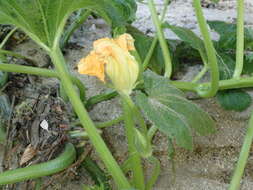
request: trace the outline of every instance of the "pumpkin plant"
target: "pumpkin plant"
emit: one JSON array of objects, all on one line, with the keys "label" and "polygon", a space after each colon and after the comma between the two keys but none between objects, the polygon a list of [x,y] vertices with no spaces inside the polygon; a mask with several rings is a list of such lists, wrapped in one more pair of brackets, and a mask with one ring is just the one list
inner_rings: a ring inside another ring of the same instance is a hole
[{"label": "pumpkin plant", "polygon": [[8,70],[13,69],[12,72],[21,72],[23,71],[30,74],[37,74],[47,76],[57,76],[60,80],[65,91],[75,111],[79,118],[96,150],[105,164],[108,170],[113,177],[116,183],[120,189],[126,189],[131,187],[123,173],[104,142],[100,136],[95,126],[91,120],[76,90],[69,72],[59,45],[62,33],[66,22],[71,13],[81,8],[91,10],[102,16],[107,22],[113,26],[118,26],[123,25],[133,17],[135,10],[135,2],[131,0],[126,1],[106,0],[100,1],[102,0],[74,0],[57,0],[53,1],[47,0],[9,0],[11,1],[0,0],[0,23],[14,25],[22,30],[33,40],[47,52],[51,59],[56,69],[52,71],[46,70],[42,70],[35,68],[28,68],[20,67],[18,68],[13,65],[5,64],[1,64],[1,70]]},{"label": "pumpkin plant", "polygon": [[[198,23],[203,37],[203,41],[192,34],[186,35],[185,30],[173,27],[176,32],[187,41],[196,43],[194,48],[198,49],[205,67],[193,82],[171,81],[173,60],[171,52],[163,33],[163,27],[172,27],[162,22],[169,1],[165,0],[165,6],[161,20],[158,16],[153,0],[148,0],[148,4],[157,33],[148,53],[143,60],[135,49],[134,38],[124,30],[125,25],[133,20],[136,9],[135,0],[57,0],[53,1],[47,0],[0,0],[0,23],[13,25],[22,30],[44,50],[50,57],[55,68],[51,70],[11,64],[0,64],[0,71],[17,72],[58,78],[86,133],[109,173],[112,177],[118,189],[123,190],[137,189],[142,190],[152,190],[160,172],[160,162],[153,156],[152,139],[157,130],[168,136],[169,142],[175,141],[180,146],[192,151],[193,147],[192,133],[194,129],[198,135],[206,135],[214,132],[214,121],[200,108],[185,98],[184,94],[181,90],[195,92],[204,98],[216,96],[218,90],[253,86],[253,78],[240,78],[243,65],[242,59],[244,34],[242,29],[243,17],[243,0],[238,0],[238,28],[237,59],[233,78],[220,81],[220,75],[217,55],[208,30],[207,23],[203,15],[200,0],[193,0]],[[107,86],[115,90],[111,94],[99,95],[86,101],[84,87],[81,81],[70,74],[61,50],[73,29],[65,33],[61,42],[63,31],[67,20],[71,13],[81,9],[82,20],[77,25],[92,11],[105,19],[114,29],[114,38],[108,38],[100,39],[94,42],[93,49],[88,56],[83,58],[78,65],[79,73],[98,77]],[[115,160],[98,131],[99,125],[95,125],[89,116],[85,106],[89,107],[93,104],[117,96],[121,97],[123,116],[100,126],[102,128],[124,120],[128,147],[128,157],[121,167]],[[27,168],[0,173],[0,184],[6,184],[32,178],[33,171],[39,174],[38,167]],[[149,70],[144,71],[148,66],[155,46],[158,41],[161,46],[161,51],[164,58],[164,78]],[[41,176],[48,175],[66,168],[67,164],[56,169],[51,167],[59,165],[59,161],[70,163],[74,160],[75,152],[73,146],[67,145],[65,151],[58,159],[51,162],[50,167],[42,166],[50,170],[41,172]],[[150,179],[146,179],[142,165],[142,159],[152,163],[154,167]],[[199,83],[199,80],[206,71],[210,71],[211,81],[207,83]],[[243,148],[247,153],[251,135],[246,138],[247,146]],[[148,127],[145,120],[151,121],[152,125]],[[129,181],[127,177],[128,172],[132,174]],[[236,175],[236,180],[240,179],[240,175]],[[71,134],[75,135],[79,133],[75,131]]]}]

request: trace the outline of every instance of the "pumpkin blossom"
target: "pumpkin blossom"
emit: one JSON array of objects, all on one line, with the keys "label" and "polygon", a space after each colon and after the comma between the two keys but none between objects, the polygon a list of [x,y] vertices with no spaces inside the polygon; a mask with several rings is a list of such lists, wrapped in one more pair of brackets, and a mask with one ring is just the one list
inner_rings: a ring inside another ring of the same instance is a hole
[{"label": "pumpkin blossom", "polygon": [[131,35],[127,34],[124,34],[115,39],[103,38],[98,40],[93,43],[93,49],[88,56],[80,60],[78,67],[78,72],[81,74],[85,74],[98,77],[102,82],[108,82],[107,77],[113,86],[117,91],[121,93],[130,94],[133,88],[135,87],[139,72],[139,66],[135,58],[131,55],[129,51],[135,50],[134,45],[134,41]]}]

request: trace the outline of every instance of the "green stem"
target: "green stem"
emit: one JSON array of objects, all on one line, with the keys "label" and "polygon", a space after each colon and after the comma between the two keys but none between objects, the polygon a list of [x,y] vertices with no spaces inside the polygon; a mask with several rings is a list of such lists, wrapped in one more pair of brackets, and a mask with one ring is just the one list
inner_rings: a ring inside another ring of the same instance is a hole
[{"label": "green stem", "polygon": [[143,67],[144,71],[148,68],[148,65],[151,59],[156,46],[158,41],[158,39],[157,35],[156,35],[153,40],[148,52],[145,58],[143,63]]},{"label": "green stem", "polygon": [[211,82],[207,89],[201,88],[198,89],[198,92],[200,96],[205,97],[211,97],[216,95],[218,89],[219,77],[219,72],[216,54],[216,52],[213,45],[208,29],[208,27],[205,19],[203,13],[200,0],[194,0],[193,3],[194,7],[201,33],[203,37],[208,59],[208,66],[210,67],[211,75]]},{"label": "green stem", "polygon": [[151,142],[155,134],[158,130],[158,129],[154,124],[148,131],[148,135],[147,135],[150,142]]},{"label": "green stem", "polygon": [[252,114],[250,119],[249,124],[244,141],[243,146],[242,146],[238,162],[233,176],[232,180],[230,184],[229,190],[239,190],[240,184],[240,182],[242,178],[246,164],[248,159],[251,146],[253,139],[253,114]]},{"label": "green stem", "polygon": [[75,30],[80,27],[80,25],[84,23],[87,19],[91,13],[91,11],[83,9],[79,11],[77,16],[75,18],[74,22],[72,23],[71,24],[65,31],[62,36],[62,38],[60,42],[60,45],[61,49],[64,48],[67,43],[68,43],[69,39]]},{"label": "green stem", "polygon": [[[157,43],[158,42],[158,38],[157,34],[156,34],[148,51],[148,54],[147,54],[143,63],[143,70],[146,70],[148,67],[148,65],[151,59]],[[164,6],[161,18],[161,22],[163,22],[163,20],[166,14],[170,0],[166,0],[164,3]]]},{"label": "green stem", "polygon": [[[13,64],[0,64],[0,69],[1,71],[10,72],[20,73],[34,75],[45,77],[55,78],[59,78],[59,77],[56,71],[47,69],[39,68],[30,66],[26,66]],[[84,101],[86,100],[86,90],[83,84],[77,77],[73,76],[71,76],[71,79],[78,88],[79,90],[81,100]]]},{"label": "green stem", "polygon": [[[157,33],[154,38],[147,54],[143,63],[143,69],[146,70],[151,59],[156,46],[158,41],[158,38]],[[166,0],[164,3],[164,7],[161,18],[162,19],[160,19],[162,23],[163,21],[167,11],[168,5],[170,1],[171,0]]]},{"label": "green stem", "polygon": [[161,23],[157,14],[156,7],[155,9],[154,1],[152,0],[148,0],[148,4],[151,14],[152,19],[157,31],[157,35],[159,42],[161,46],[162,51],[165,63],[165,77],[166,77],[170,78],[172,74],[172,64],[169,49],[166,39],[165,39],[161,24]]},{"label": "green stem", "polygon": [[[124,120],[124,119],[123,115],[120,116],[112,120],[103,122],[96,122],[95,124],[97,128],[104,128],[109,127],[113,125],[117,124],[122,121]],[[73,126],[81,125],[80,121],[75,121],[77,122],[72,123]]]},{"label": "green stem", "polygon": [[96,162],[92,160],[88,155],[82,163],[82,165],[89,174],[95,183],[95,184],[99,186],[103,186],[103,190],[111,190],[109,182],[110,180],[108,175],[100,168]]},{"label": "green stem", "polygon": [[[179,89],[183,90],[184,91],[188,91],[197,92],[197,89],[199,85],[195,83],[184,81],[170,81],[170,84],[174,86]],[[207,84],[209,84],[208,82]]]},{"label": "green stem", "polygon": [[205,65],[204,66],[200,72],[196,75],[192,81],[193,83],[197,83],[206,73],[208,71],[208,67],[209,66]]},{"label": "green stem", "polygon": [[[242,78],[223,80],[219,81],[219,90],[235,89],[242,88],[246,88],[253,87],[253,77],[250,77],[246,78]],[[178,81],[170,81],[170,85],[171,84],[178,88],[182,90],[187,91],[197,92],[198,88],[200,88],[199,86],[206,88],[211,85],[209,84],[211,83],[206,83],[198,84],[190,82]]]},{"label": "green stem", "polygon": [[107,93],[101,94],[94,96],[93,96],[87,100],[86,104],[85,105],[86,108],[89,109],[96,104],[97,104],[103,101],[109,100],[117,96],[119,94],[115,91],[111,91],[113,92],[109,92]]},{"label": "green stem", "polygon": [[12,51],[4,50],[0,49],[0,54],[8,55],[11,56],[22,59],[26,60],[32,63],[35,63],[35,61],[27,57],[20,54],[16,53]]},{"label": "green stem", "polygon": [[240,77],[241,74],[243,69],[244,49],[244,0],[237,0],[237,32],[236,57],[236,64],[234,74],[233,73],[233,78],[237,78]]},{"label": "green stem", "polygon": [[120,122],[124,120],[124,116],[122,116],[124,115],[120,116],[117,118],[110,121],[96,123],[96,127],[99,128],[105,128],[109,126],[112,126],[119,123]]},{"label": "green stem", "polygon": [[140,156],[136,149],[135,144],[135,123],[133,119],[133,115],[131,105],[129,105],[129,102],[131,102],[131,100],[129,96],[122,96],[123,109],[124,113],[125,127],[126,135],[128,143],[128,147],[129,157],[131,157],[130,161],[131,169],[133,173],[133,183],[136,189],[137,188],[139,190],[145,190],[145,186],[144,177],[141,160]]},{"label": "green stem", "polygon": [[81,122],[91,141],[100,157],[104,163],[109,172],[114,179],[119,189],[128,189],[132,188],[115,160],[112,155],[105,143],[99,134],[97,129],[92,121],[89,116],[73,86],[69,73],[64,65],[65,61],[61,51],[59,47],[55,48],[57,49],[52,49],[52,51],[48,52],[55,66],[62,83],[72,105]]},{"label": "green stem", "polygon": [[148,158],[148,161],[151,162],[154,167],[154,168],[152,172],[151,176],[148,180],[146,187],[146,189],[144,190],[152,190],[154,185],[156,182],[160,174],[161,169],[160,165],[160,161],[156,158],[152,156],[153,157]]},{"label": "green stem", "polygon": [[36,181],[35,190],[41,190],[42,184],[42,180],[43,179],[39,178],[34,181]]},{"label": "green stem", "polygon": [[65,169],[71,165],[75,160],[76,156],[76,151],[73,145],[69,143],[70,144],[66,144],[64,151],[56,158],[47,162],[42,163],[28,166],[27,167],[10,170],[0,173],[0,185],[11,184],[23,181],[30,179],[35,179],[41,177],[48,176],[59,172]]},{"label": "green stem", "polygon": [[12,29],[6,36],[3,40],[0,45],[0,49],[2,49],[8,40],[12,35],[15,31],[16,33],[17,27],[16,27]]},{"label": "green stem", "polygon": [[134,103],[130,97],[126,97],[123,95],[121,95],[125,97],[125,101],[126,101],[128,105],[131,109],[133,113],[133,119],[136,120],[136,121],[139,125],[141,128],[141,132],[145,135],[147,135],[147,131],[148,132],[146,124],[144,119],[142,115],[140,110],[139,109]]}]

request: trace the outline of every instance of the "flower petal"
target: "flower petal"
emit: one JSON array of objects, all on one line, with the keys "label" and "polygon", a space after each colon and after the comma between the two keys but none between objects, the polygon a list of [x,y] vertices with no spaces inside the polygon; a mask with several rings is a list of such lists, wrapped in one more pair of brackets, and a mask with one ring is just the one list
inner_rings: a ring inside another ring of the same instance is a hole
[{"label": "flower petal", "polygon": [[135,50],[134,44],[134,40],[132,36],[129,34],[126,33],[119,36],[119,37],[115,39],[115,42],[123,49],[127,51],[130,51]]},{"label": "flower petal", "polygon": [[81,59],[78,65],[78,72],[81,74],[85,74],[98,77],[100,80],[104,82],[105,81],[104,66],[105,63],[99,59],[99,56],[93,51],[85,58]]}]

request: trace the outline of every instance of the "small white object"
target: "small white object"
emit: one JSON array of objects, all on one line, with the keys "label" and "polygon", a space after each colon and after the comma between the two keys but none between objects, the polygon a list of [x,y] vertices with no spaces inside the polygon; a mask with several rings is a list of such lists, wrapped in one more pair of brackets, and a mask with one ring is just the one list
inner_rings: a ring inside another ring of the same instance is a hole
[{"label": "small white object", "polygon": [[46,120],[44,120],[40,123],[40,127],[45,130],[48,131],[49,124],[48,123]]}]

